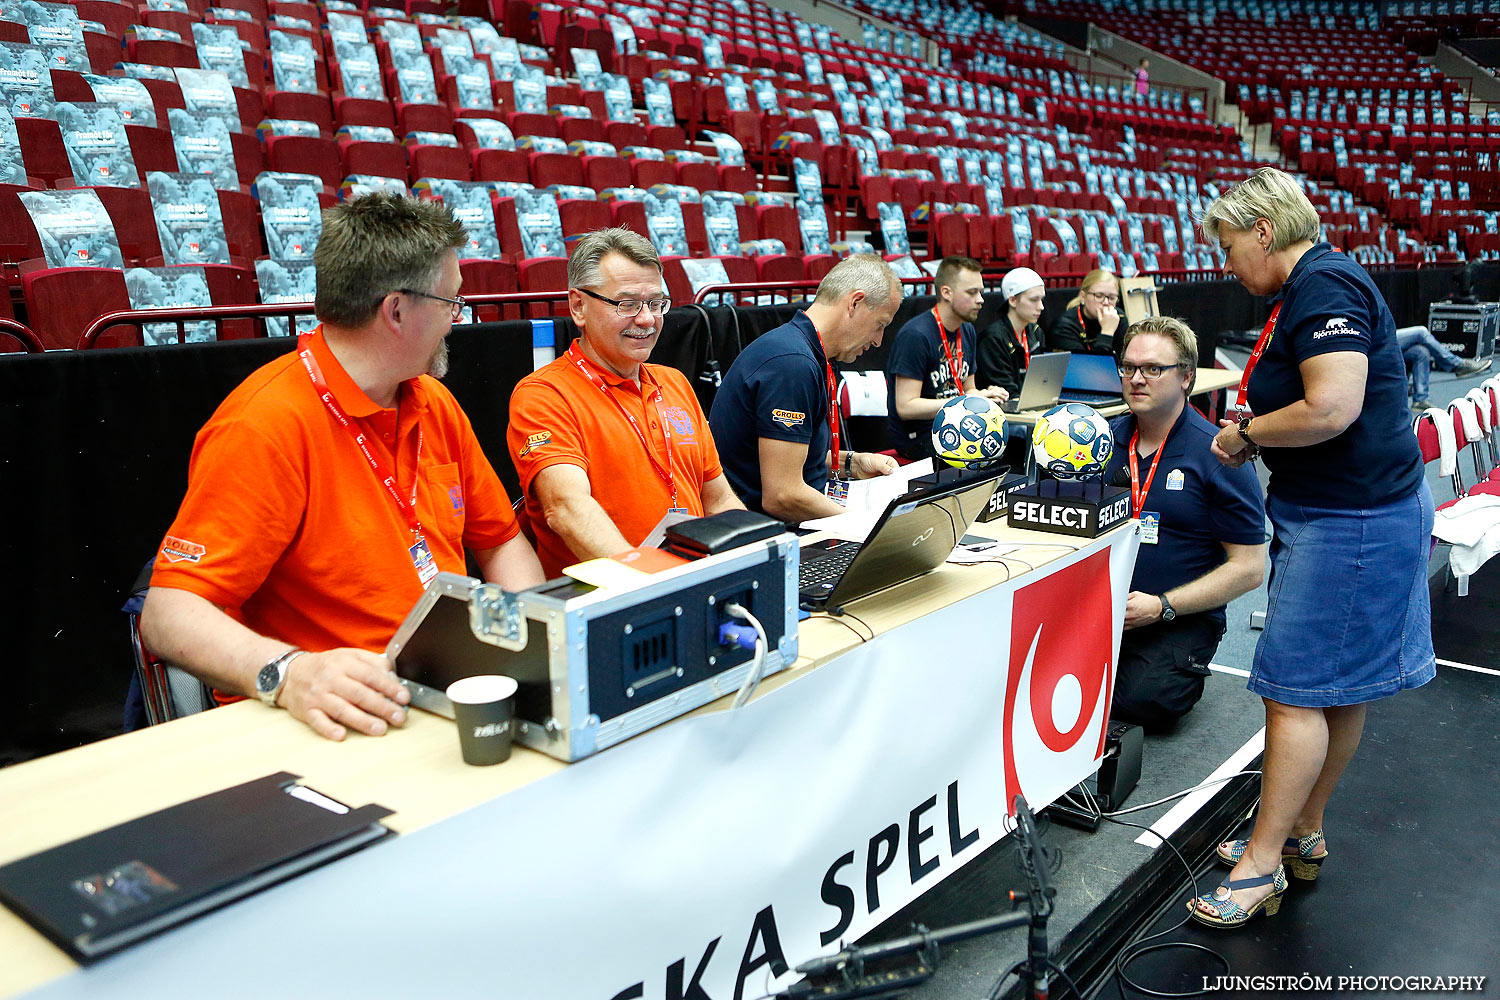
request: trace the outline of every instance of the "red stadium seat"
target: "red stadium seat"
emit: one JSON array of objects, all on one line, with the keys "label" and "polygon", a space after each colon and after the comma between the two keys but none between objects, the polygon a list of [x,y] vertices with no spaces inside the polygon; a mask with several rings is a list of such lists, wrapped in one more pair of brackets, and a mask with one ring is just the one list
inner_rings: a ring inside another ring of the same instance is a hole
[{"label": "red stadium seat", "polygon": [[95,192],[113,223],[117,241],[127,264],[139,263],[162,254],[152,203],[147,188],[94,187],[89,189]]},{"label": "red stadium seat", "polygon": [[418,145],[409,148],[408,153],[411,162],[410,173],[413,181],[425,177],[454,179],[466,181],[471,179],[469,155],[462,148],[431,145]]},{"label": "red stadium seat", "polygon": [[534,258],[520,262],[517,271],[520,290],[525,292],[566,290],[567,286],[567,262],[565,258]]},{"label": "red stadium seat", "polygon": [[537,153],[531,155],[531,178],[534,186],[540,188],[555,184],[562,185],[585,186],[585,178],[582,164],[580,158],[564,153]]},{"label": "red stadium seat", "polygon": [[129,309],[130,301],[122,271],[110,268],[68,267],[38,269],[22,274],[22,285],[30,326],[47,349],[71,349],[77,347],[83,331],[92,320],[106,312]]},{"label": "red stadium seat", "polygon": [[266,165],[273,171],[312,174],[318,176],[326,187],[338,190],[345,175],[338,144],[331,138],[303,136],[271,136],[265,142]]},{"label": "red stadium seat", "polygon": [[676,170],[673,164],[662,161],[636,159],[630,161],[633,185],[644,189],[656,184],[672,184],[676,182]]},{"label": "red stadium seat", "polygon": [[530,157],[526,152],[517,150],[475,149],[471,153],[472,174],[475,180],[486,181],[509,181],[523,183],[530,183]]},{"label": "red stadium seat", "polygon": [[318,125],[322,134],[331,135],[334,130],[332,108],[327,94],[269,90],[265,94],[266,116],[270,118],[313,122]]},{"label": "red stadium seat", "polygon": [[59,179],[73,180],[73,173],[57,122],[51,119],[31,118],[16,118],[15,123],[26,174],[54,187]]},{"label": "red stadium seat", "polygon": [[164,127],[126,125],[125,129],[137,170],[142,177],[149,171],[175,172],[178,168],[178,162],[170,131]]},{"label": "red stadium seat", "polygon": [[355,141],[341,144],[340,149],[344,174],[361,174],[399,178],[405,183],[408,179],[408,165],[405,149],[398,144],[381,142]]},{"label": "red stadium seat", "polygon": [[616,187],[630,187],[633,180],[631,163],[623,158],[615,157],[586,156],[582,158],[586,185],[598,191]]}]

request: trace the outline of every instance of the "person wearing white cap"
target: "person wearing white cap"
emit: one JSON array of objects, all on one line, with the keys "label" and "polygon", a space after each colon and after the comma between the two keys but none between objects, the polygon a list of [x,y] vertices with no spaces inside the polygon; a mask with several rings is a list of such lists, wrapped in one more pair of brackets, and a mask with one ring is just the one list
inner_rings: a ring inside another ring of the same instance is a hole
[{"label": "person wearing white cap", "polygon": [[1017,396],[1032,354],[1043,350],[1043,341],[1038,322],[1042,314],[1045,289],[1041,276],[1030,267],[1018,267],[1007,273],[1001,281],[1001,294],[1006,303],[1004,314],[986,329],[979,341],[976,353],[976,384],[981,390],[992,386],[1004,389],[1012,398]]}]

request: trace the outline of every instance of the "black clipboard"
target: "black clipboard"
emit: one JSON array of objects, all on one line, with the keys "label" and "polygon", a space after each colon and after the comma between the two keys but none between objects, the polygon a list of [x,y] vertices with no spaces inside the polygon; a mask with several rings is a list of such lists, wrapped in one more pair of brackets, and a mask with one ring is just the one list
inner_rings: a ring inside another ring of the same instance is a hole
[{"label": "black clipboard", "polygon": [[83,965],[229,903],[395,834],[380,822],[393,811],[373,803],[354,809],[295,783],[298,775],[279,772],[172,806],[49,849],[0,867],[0,901]]}]

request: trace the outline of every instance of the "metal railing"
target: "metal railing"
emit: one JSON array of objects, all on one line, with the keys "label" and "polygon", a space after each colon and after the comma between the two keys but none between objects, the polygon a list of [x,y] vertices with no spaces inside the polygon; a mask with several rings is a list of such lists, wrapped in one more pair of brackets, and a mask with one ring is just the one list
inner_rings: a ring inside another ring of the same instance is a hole
[{"label": "metal railing", "polygon": [[27,326],[13,319],[5,318],[0,318],[0,340],[8,336],[23,345],[24,353],[41,353],[45,352],[45,347],[35,333]]},{"label": "metal railing", "polygon": [[[267,336],[264,320],[278,317],[313,316],[313,303],[309,301],[277,304],[252,303],[217,306],[202,306],[149,309],[116,310],[99,316],[86,327],[78,341],[77,349],[93,349],[106,332],[122,327],[134,329],[135,346],[144,345],[144,325],[160,323],[175,324],[178,344],[185,342],[187,324],[198,322],[215,322],[216,335],[222,336],[224,323],[232,321],[258,321],[250,336],[231,339],[253,339]],[[566,299],[567,290],[505,293],[477,293],[464,297],[477,321],[483,321],[482,313],[493,307],[498,316],[506,318],[543,318],[542,315],[518,315],[522,313],[537,313],[536,307],[543,303]],[[515,317],[504,316],[509,306],[519,307]],[[7,327],[0,320],[0,331],[9,331]]]}]

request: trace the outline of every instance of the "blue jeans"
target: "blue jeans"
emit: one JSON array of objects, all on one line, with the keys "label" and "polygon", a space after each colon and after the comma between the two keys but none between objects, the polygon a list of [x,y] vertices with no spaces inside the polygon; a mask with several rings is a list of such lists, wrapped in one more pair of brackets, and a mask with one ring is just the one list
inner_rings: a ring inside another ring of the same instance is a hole
[{"label": "blue jeans", "polygon": [[1443,346],[1424,325],[1397,329],[1396,334],[1397,342],[1404,359],[1411,368],[1413,399],[1424,400],[1428,398],[1430,386],[1430,369],[1434,364],[1440,371],[1454,371],[1462,360]]}]

